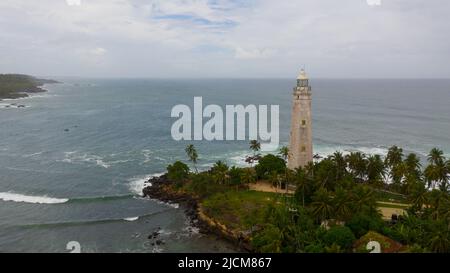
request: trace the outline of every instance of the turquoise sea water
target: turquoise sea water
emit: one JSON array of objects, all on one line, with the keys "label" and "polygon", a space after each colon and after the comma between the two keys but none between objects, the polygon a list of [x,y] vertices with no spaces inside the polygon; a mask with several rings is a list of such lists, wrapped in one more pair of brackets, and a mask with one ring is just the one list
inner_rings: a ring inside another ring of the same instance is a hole
[{"label": "turquoise sea water", "polygon": [[[184,147],[189,143],[173,141],[170,134],[173,119],[169,118],[172,107],[177,104],[192,105],[194,96],[202,96],[204,104],[243,104],[280,105],[280,135],[282,144],[288,144],[291,92],[296,80],[284,79],[190,80],[87,79],[57,78],[64,83],[45,86],[50,91],[24,99],[0,101],[0,252],[65,252],[68,241],[79,241],[84,252],[164,252],[235,251],[231,246],[212,237],[200,235],[189,224],[181,208],[138,197],[144,181],[153,175],[164,172],[166,165],[176,160],[185,160]],[[313,95],[314,152],[325,156],[337,150],[346,151],[358,150],[370,154],[384,154],[390,145],[400,145],[407,152],[416,152],[423,158],[432,147],[439,147],[450,157],[450,80],[312,80]],[[204,142],[195,143],[200,154],[200,168],[206,168],[219,159],[231,164],[242,165],[244,157],[249,153],[247,141]],[[161,227],[161,238],[166,244],[157,247],[147,236]],[[26,108],[5,107],[11,104],[25,104]]]}]

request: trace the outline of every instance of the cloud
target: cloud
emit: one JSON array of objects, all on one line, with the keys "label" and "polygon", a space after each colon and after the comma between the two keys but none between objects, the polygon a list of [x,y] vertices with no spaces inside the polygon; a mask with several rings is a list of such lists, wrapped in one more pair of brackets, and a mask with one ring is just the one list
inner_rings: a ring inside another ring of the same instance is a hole
[{"label": "cloud", "polygon": [[266,58],[270,56],[273,51],[272,50],[255,48],[251,49],[244,49],[238,46],[235,48],[235,57],[238,59],[257,59]]},{"label": "cloud", "polygon": [[98,48],[95,48],[91,50],[90,51],[91,54],[97,56],[101,56],[106,54],[107,50],[101,47],[96,47]]},{"label": "cloud", "polygon": [[445,34],[450,32],[450,24],[446,10],[450,10],[450,2],[445,0],[424,1],[412,0],[382,1],[378,7],[369,6],[366,0],[337,1],[333,0],[299,0],[293,1],[251,0],[247,1],[229,0],[87,0],[75,7],[68,5],[65,0],[1,0],[0,5],[0,61],[0,72],[20,72],[34,74],[60,74],[87,76],[206,77],[266,76],[279,77],[295,77],[301,65],[307,65],[313,76],[326,77],[450,77],[450,39]]}]

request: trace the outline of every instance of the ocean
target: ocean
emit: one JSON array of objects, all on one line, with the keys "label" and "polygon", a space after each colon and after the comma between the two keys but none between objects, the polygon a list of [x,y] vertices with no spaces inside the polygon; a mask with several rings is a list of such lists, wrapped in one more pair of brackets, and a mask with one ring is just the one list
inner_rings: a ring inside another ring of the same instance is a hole
[{"label": "ocean", "polygon": [[[237,252],[233,246],[214,237],[200,234],[189,222],[181,207],[139,197],[145,181],[150,177],[163,173],[167,165],[177,160],[186,160],[184,149],[187,144],[195,143],[200,156],[199,167],[204,170],[220,159],[231,165],[245,165],[244,158],[249,154],[248,141],[192,142],[177,142],[171,139],[171,127],[174,120],[170,116],[172,107],[178,104],[193,105],[194,96],[202,96],[204,104],[280,105],[280,132],[281,146],[288,143],[290,121],[291,95],[295,79],[101,79],[55,78],[63,83],[44,86],[49,91],[21,99],[0,101],[0,252],[70,252],[65,248],[70,241],[80,242],[82,252]],[[450,158],[450,80],[362,80],[312,79],[314,152],[324,157],[338,150],[345,152],[360,151],[369,154],[385,154],[390,146],[399,145],[407,152],[416,152],[424,162],[428,151],[434,147],[440,148]],[[147,236],[158,230],[163,244],[158,245]]]}]

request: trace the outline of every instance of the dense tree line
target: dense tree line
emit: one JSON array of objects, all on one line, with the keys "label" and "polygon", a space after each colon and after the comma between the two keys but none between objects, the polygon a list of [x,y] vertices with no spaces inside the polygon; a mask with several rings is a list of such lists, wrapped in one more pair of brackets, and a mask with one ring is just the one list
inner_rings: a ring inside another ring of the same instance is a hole
[{"label": "dense tree line", "polygon": [[[249,184],[262,180],[268,181],[285,193],[279,195],[279,200],[266,207],[262,214],[249,212],[248,216],[252,232],[252,244],[257,251],[264,252],[351,252],[356,240],[369,232],[376,232],[408,246],[403,251],[422,252],[450,252],[450,201],[448,187],[450,172],[450,163],[439,149],[432,149],[428,156],[428,165],[422,166],[418,156],[412,153],[405,156],[402,149],[396,146],[391,147],[384,158],[379,155],[366,155],[360,152],[352,152],[348,154],[337,152],[317,162],[311,163],[304,168],[291,170],[286,167],[288,149],[284,146],[278,155],[271,154],[264,156],[259,155],[260,144],[252,141],[251,146],[253,153],[247,160],[252,166],[247,168],[230,167],[222,161],[217,161],[209,171],[199,173],[196,169],[198,154],[194,146],[188,146],[186,152],[196,171],[191,173],[188,166],[180,161],[167,168],[170,180],[178,181],[180,186],[187,185],[191,192],[203,198],[227,191],[239,191],[247,189]],[[398,196],[408,205],[407,214],[389,221],[383,220],[378,208],[378,200],[385,194]]]}]

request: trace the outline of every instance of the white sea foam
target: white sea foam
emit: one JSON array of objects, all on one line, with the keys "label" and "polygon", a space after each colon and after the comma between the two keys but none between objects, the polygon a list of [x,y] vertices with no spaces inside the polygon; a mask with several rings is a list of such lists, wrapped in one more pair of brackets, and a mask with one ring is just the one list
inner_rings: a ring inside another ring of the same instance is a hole
[{"label": "white sea foam", "polygon": [[163,251],[163,249],[162,248],[158,246],[154,246],[152,250],[152,253],[162,253]]},{"label": "white sea foam", "polygon": [[30,106],[25,106],[27,105],[12,103],[14,104],[4,103],[0,103],[0,108],[7,109],[14,109],[23,108],[27,108]]},{"label": "white sea foam", "polygon": [[36,153],[35,153],[23,155],[23,157],[27,158],[32,157],[33,157],[43,154],[43,152],[38,152]]},{"label": "white sea foam", "polygon": [[180,205],[177,203],[170,203],[161,201],[161,200],[151,198],[149,199],[159,204],[160,205],[162,205],[176,209],[179,209]]},{"label": "white sea foam", "polygon": [[170,231],[163,229],[162,229],[159,231],[159,235],[162,236],[169,236],[173,234],[173,233],[174,232]]},{"label": "white sea foam", "polygon": [[0,200],[6,201],[19,202],[25,203],[40,204],[58,204],[65,203],[69,201],[69,199],[58,198],[54,198],[46,196],[33,196],[20,194],[9,192],[0,192]]},{"label": "white sea foam", "polygon": [[245,152],[240,153],[242,154],[235,155],[230,157],[229,160],[233,163],[238,166],[245,167],[249,167],[250,165],[250,164],[246,162],[246,158],[249,154],[249,152],[245,153]]},{"label": "white sea foam", "polygon": [[[358,147],[354,149],[358,151],[359,151],[367,155],[379,155],[384,156],[388,153],[388,149],[384,148],[374,147]],[[351,151],[353,150],[348,150]]]},{"label": "white sea foam", "polygon": [[124,218],[123,220],[130,222],[136,221],[140,218],[138,217],[130,217],[128,218]]},{"label": "white sea foam", "polygon": [[145,149],[143,151],[142,149],[142,154],[144,157],[144,163],[147,163],[152,161],[152,157],[150,156],[154,153],[151,150]]},{"label": "white sea foam", "polygon": [[56,97],[57,95],[51,92],[45,91],[47,92],[29,93],[24,93],[28,95],[29,96],[16,98],[11,98],[3,99],[3,101],[9,101],[11,102],[27,100],[34,99],[47,98],[52,97]]},{"label": "white sea foam", "polygon": [[106,162],[105,162],[103,157],[97,155],[93,155],[85,153],[81,154],[76,151],[72,152],[65,152],[65,158],[61,162],[77,164],[84,163],[93,163],[98,166],[107,169],[111,167],[111,164],[123,162],[124,161]]},{"label": "white sea foam", "polygon": [[[314,153],[318,155],[322,158],[325,158],[331,155],[337,151],[340,151],[344,155],[351,154],[349,153],[358,151],[363,153],[367,155],[378,155],[385,156],[389,150],[387,148],[377,147],[354,147],[343,145],[327,146],[323,146],[319,145],[314,147]],[[227,153],[222,155],[223,160],[228,161],[231,165],[241,167],[248,167],[251,165],[246,162],[246,158],[253,153],[249,150],[244,150],[242,151]],[[214,163],[209,163],[207,164],[200,165],[200,167],[210,167]],[[262,156],[269,154],[270,153],[261,153]],[[219,157],[214,157],[213,159],[222,159]],[[273,154],[277,154],[275,151]]]},{"label": "white sea foam", "polygon": [[148,175],[136,176],[128,180],[129,182],[129,188],[132,193],[141,196],[142,194],[143,189],[147,186],[152,186],[150,185],[152,184],[147,182],[152,178],[160,176],[164,174],[165,173],[156,173],[154,174]]},{"label": "white sea foam", "polygon": [[341,152],[343,155],[347,155],[351,153],[352,152],[359,152],[363,153],[367,155],[379,155],[384,156],[388,153],[388,149],[380,147],[354,147],[341,145],[337,145],[335,146],[321,146],[315,147],[314,146],[315,150],[314,152],[323,158],[327,157],[331,155],[337,151]]}]

